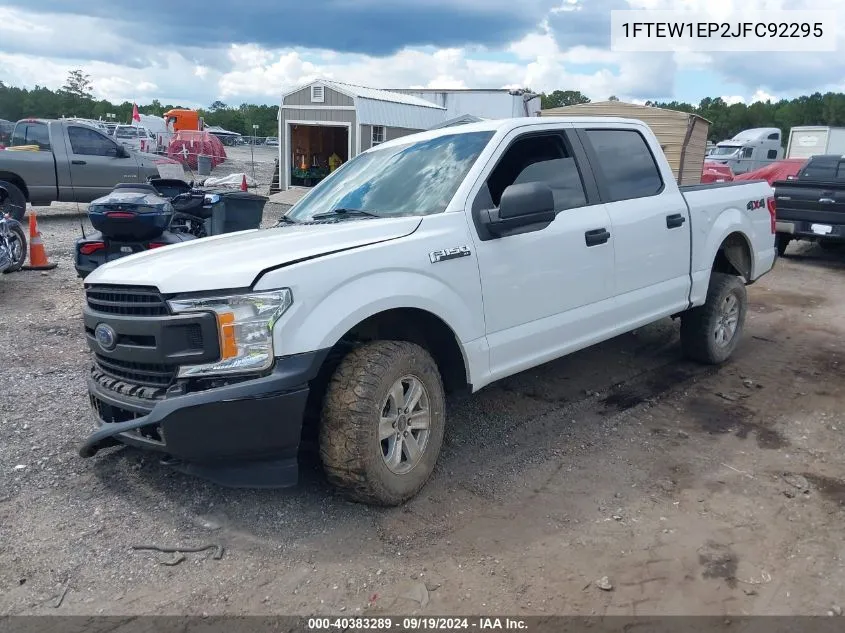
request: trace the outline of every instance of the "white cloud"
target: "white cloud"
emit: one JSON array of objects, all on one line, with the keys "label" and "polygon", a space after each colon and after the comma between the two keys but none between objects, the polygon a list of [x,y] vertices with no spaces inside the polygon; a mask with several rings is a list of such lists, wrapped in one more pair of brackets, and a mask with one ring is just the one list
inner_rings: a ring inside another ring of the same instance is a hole
[{"label": "white cloud", "polygon": [[749,103],[761,102],[765,102],[769,101],[774,102],[778,102],[779,98],[766,92],[762,90],[757,90],[752,96]]}]

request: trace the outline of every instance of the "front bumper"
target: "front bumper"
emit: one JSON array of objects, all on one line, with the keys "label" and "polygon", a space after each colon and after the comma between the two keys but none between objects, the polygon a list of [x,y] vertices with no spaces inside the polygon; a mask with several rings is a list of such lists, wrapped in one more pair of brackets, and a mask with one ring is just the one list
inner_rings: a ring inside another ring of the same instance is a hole
[{"label": "front bumper", "polygon": [[845,224],[835,223],[816,222],[797,220],[778,220],[776,223],[776,232],[788,235],[793,239],[816,240],[824,240],[845,242]]},{"label": "front bumper", "polygon": [[298,477],[297,459],[310,382],[315,378],[328,352],[327,350],[278,359],[271,373],[265,376],[200,391],[176,394],[169,390],[164,398],[154,400],[120,393],[106,386],[110,383],[93,373],[88,378],[89,397],[97,429],[79,447],[80,456],[89,458],[105,447],[124,444],[157,451],[164,455],[167,463],[182,471],[212,480],[222,485],[236,487],[279,487],[296,485]]}]

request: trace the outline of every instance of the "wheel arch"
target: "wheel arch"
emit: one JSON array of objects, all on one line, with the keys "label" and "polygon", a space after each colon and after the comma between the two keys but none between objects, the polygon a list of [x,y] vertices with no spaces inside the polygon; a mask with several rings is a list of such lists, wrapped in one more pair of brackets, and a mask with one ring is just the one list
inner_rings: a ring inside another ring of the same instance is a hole
[{"label": "wheel arch", "polygon": [[398,340],[417,344],[427,350],[432,356],[442,377],[447,391],[461,390],[471,385],[471,375],[467,355],[456,334],[443,318],[431,311],[417,307],[397,307],[380,310],[360,319],[350,327],[332,344],[329,358],[339,358],[348,350],[364,342],[376,340]]},{"label": "wheel arch", "polygon": [[752,279],[753,271],[753,253],[750,241],[744,232],[735,229],[723,238],[716,251],[711,268],[711,272],[716,272],[736,275],[742,278],[746,285]]},{"label": "wheel arch", "polygon": [[31,200],[28,188],[24,180],[18,175],[12,172],[0,170],[0,181],[8,182],[18,187],[24,195],[27,201]]}]

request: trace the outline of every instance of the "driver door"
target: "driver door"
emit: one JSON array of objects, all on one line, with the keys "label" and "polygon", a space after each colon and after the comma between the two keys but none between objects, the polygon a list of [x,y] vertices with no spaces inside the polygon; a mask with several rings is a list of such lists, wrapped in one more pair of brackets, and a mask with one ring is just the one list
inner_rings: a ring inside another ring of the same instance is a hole
[{"label": "driver door", "polygon": [[117,183],[139,183],[139,168],[135,157],[121,148],[112,140],[95,129],[85,126],[70,125],[67,129],[71,182],[73,188],[75,202],[89,202],[109,193]]},{"label": "driver door", "polygon": [[[584,346],[613,328],[611,304],[614,296],[614,242],[609,214],[598,198],[598,191],[579,141],[569,128],[563,131],[558,124],[547,129],[531,126],[531,131],[516,129],[503,141],[504,151],[484,173],[483,182],[471,198],[471,217],[475,225],[474,239],[481,281],[487,342],[489,346],[491,379],[495,380],[528,368]],[[533,182],[549,184],[553,192],[555,219],[547,225],[500,237],[490,235],[478,219],[483,210],[497,208],[503,192],[509,185]]]}]

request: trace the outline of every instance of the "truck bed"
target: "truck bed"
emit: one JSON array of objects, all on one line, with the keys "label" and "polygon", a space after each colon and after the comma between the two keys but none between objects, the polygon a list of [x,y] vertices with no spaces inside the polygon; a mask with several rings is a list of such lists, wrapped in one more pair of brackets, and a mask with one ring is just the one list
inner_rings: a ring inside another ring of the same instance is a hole
[{"label": "truck bed", "polygon": [[692,185],[684,185],[678,187],[683,194],[700,191],[734,187],[754,183],[758,183],[762,182],[768,184],[766,180],[762,179],[756,180],[729,181],[725,182],[704,183]]}]

